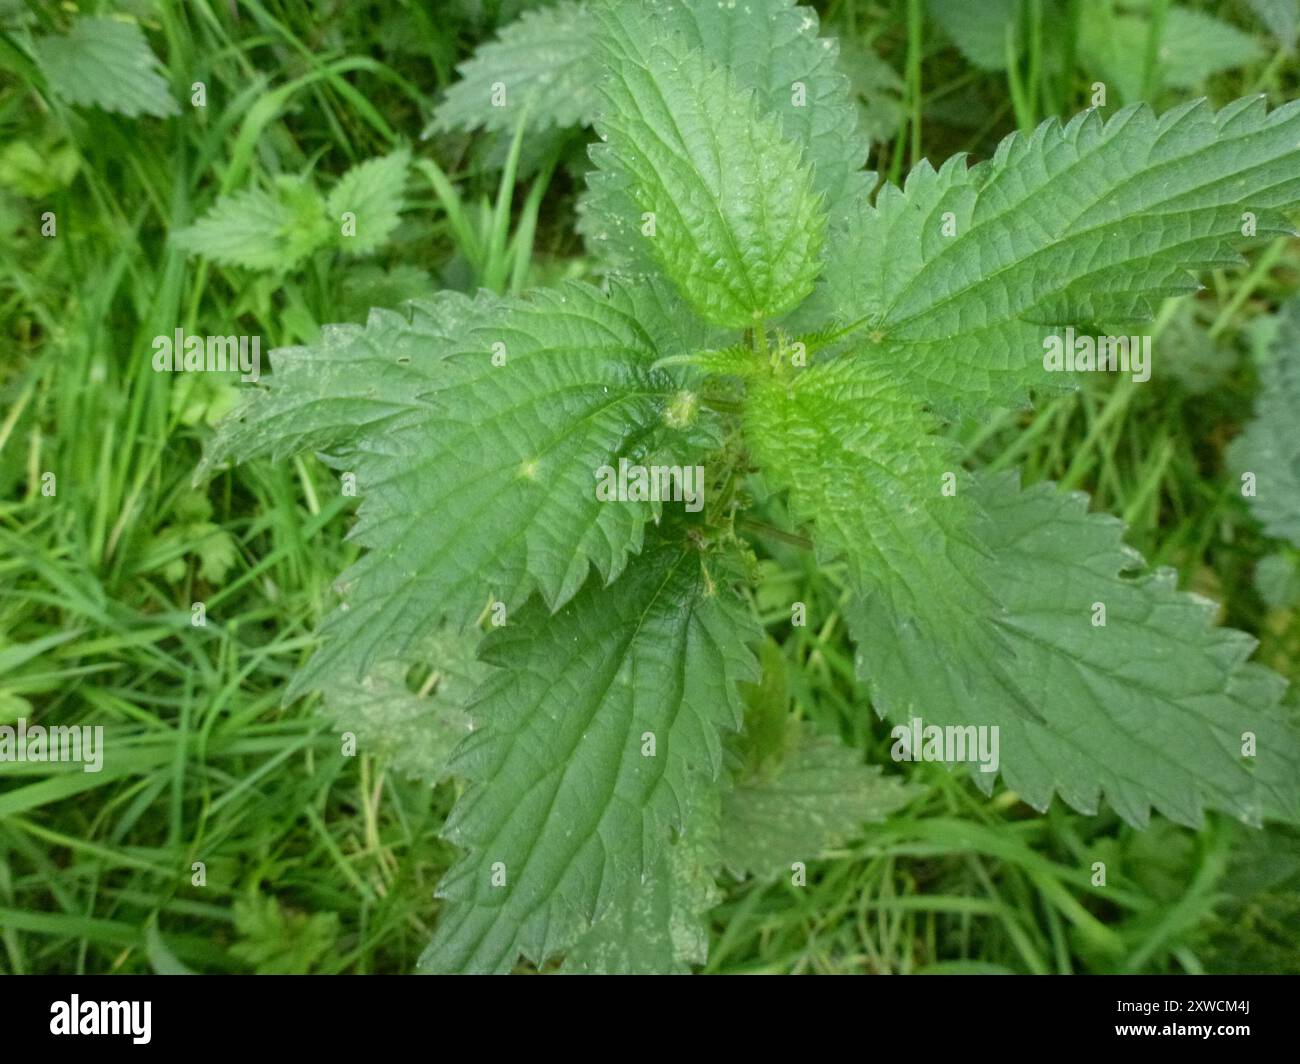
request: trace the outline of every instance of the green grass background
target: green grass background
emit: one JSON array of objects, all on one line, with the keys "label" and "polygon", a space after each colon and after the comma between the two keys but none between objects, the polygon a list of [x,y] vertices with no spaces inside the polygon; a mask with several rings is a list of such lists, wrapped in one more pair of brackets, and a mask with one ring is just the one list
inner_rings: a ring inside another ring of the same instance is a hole
[{"label": "green grass background", "polygon": [[[281,705],[282,688],[312,650],[311,630],[330,605],[330,582],[355,554],[344,538],[354,503],[314,458],[239,466],[195,490],[189,483],[204,442],[235,396],[229,385],[151,372],[150,339],[169,332],[261,335],[264,349],[314,340],[321,326],[442,287],[512,289],[591,273],[572,224],[584,153],[581,134],[562,145],[551,168],[524,144],[517,172],[501,179],[501,144],[467,135],[419,136],[456,63],[525,5],[487,2],[219,2],[0,5],[0,493],[0,720],[105,725],[112,746],[102,774],[67,766],[0,764],[0,972],[402,972],[411,970],[437,916],[434,887],[454,854],[436,833],[456,794],[406,780],[370,755],[340,758],[337,737],[310,700]],[[1300,971],[1300,839],[1286,828],[1254,833],[1217,817],[1196,833],[1157,819],[1145,833],[1056,805],[1042,817],[1002,790],[987,800],[961,778],[924,764],[905,768],[932,786],[926,797],[811,867],[808,886],[731,882],[714,916],[710,972],[869,972]],[[1214,273],[1201,296],[1168,305],[1154,325],[1159,359],[1151,385],[1106,379],[1028,413],[955,428],[977,463],[1088,490],[1131,525],[1130,543],[1223,605],[1223,619],[1261,639],[1260,658],[1294,680],[1300,632],[1294,610],[1268,610],[1251,585],[1255,562],[1278,549],[1253,524],[1222,465],[1223,448],[1250,415],[1262,322],[1300,286],[1300,241],[1278,240],[1241,268]],[[820,3],[824,29],[888,63],[859,70],[866,116],[877,130],[872,167],[897,179],[920,157],[987,156],[1002,134],[1087,107],[1094,74],[1080,56],[1082,26],[1106,0],[1025,0],[1010,70],[982,70],[954,47],[922,0]],[[400,230],[378,257],[358,263],[324,250],[288,274],[212,268],[167,243],[223,194],[288,173],[320,184],[405,142],[418,157]],[[795,711],[888,764],[888,739],[853,678],[837,577],[792,545],[769,543],[758,603],[784,651]],[[36,32],[62,32],[75,10],[138,19],[171,78],[180,116],[128,118],[54,99],[25,49],[17,18]],[[1300,65],[1237,0],[1185,5],[1218,14],[1257,38],[1265,54],[1189,90],[1159,84],[1159,39],[1123,59],[1154,104],[1264,92],[1276,103],[1300,95]],[[790,630],[784,604],[799,598],[825,624]],[[57,238],[41,237],[38,216],[52,209],[61,221]],[[189,84],[206,82],[208,107],[189,107]],[[207,627],[190,626],[193,601],[207,603]],[[1109,885],[1093,887],[1089,867],[1105,860]],[[39,491],[47,471],[57,474],[57,496]],[[206,864],[206,886],[192,885],[192,864]]]}]

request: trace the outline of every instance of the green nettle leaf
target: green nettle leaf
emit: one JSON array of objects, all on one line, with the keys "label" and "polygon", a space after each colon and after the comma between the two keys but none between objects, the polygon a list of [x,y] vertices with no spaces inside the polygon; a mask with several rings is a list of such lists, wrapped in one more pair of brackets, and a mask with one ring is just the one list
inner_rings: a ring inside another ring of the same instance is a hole
[{"label": "green nettle leaf", "polygon": [[1300,604],[1300,560],[1292,554],[1279,553],[1266,556],[1257,563],[1254,576],[1255,587],[1266,604],[1275,609],[1288,609]]},{"label": "green nettle leaf", "polygon": [[615,228],[640,230],[646,254],[675,285],[685,301],[705,320],[739,329],[785,314],[807,295],[817,274],[826,218],[797,144],[784,138],[779,122],[760,112],[752,93],[743,93],[730,73],[679,41],[648,34],[644,21],[617,8],[606,20],[604,44],[609,75],[602,87],[608,101],[596,123],[604,143],[593,149],[603,196],[608,197],[602,221]]},{"label": "green nettle leaf", "polygon": [[956,0],[928,0],[927,7],[930,15],[965,56],[975,65],[986,70],[1002,70],[1006,68],[1009,56],[1019,55],[1021,30],[1020,25],[1021,6],[1018,0],[985,0],[977,4]]},{"label": "green nettle leaf", "polygon": [[410,159],[409,150],[403,148],[388,155],[359,164],[343,174],[325,201],[307,180],[284,175],[276,179],[273,192],[252,188],[222,198],[196,223],[173,234],[173,242],[184,250],[223,264],[265,271],[288,271],[332,239],[341,249],[354,256],[371,255],[389,239],[399,222]]},{"label": "green nettle leaf", "polygon": [[1115,102],[1134,103],[1163,88],[1198,89],[1216,74],[1254,63],[1267,55],[1256,39],[1230,24],[1202,12],[1171,6],[1164,14],[1159,27],[1159,42],[1151,85],[1146,85],[1144,63],[1132,61],[1134,55],[1144,55],[1155,27],[1146,13],[1135,9],[1134,14],[1118,13],[1102,8],[1079,20],[1079,49],[1093,74],[1118,95]]},{"label": "green nettle leaf", "polygon": [[688,974],[691,966],[706,963],[709,940],[706,914],[722,899],[714,878],[718,859],[719,796],[715,791],[702,794],[687,826],[667,847],[656,850],[640,880],[627,882],[595,924],[567,953],[561,971],[573,974]]},{"label": "green nettle leaf", "polygon": [[813,171],[813,188],[822,194],[832,222],[864,206],[875,177],[863,170],[870,146],[865,131],[859,128],[851,81],[839,64],[839,42],[818,36],[818,16],[811,8],[796,6],[793,0],[754,0],[746,4],[695,3],[688,0],[663,0],[650,10],[663,26],[646,31],[681,41],[728,70],[738,88],[751,91],[760,110],[777,118],[784,136],[798,145]]},{"label": "green nettle leaf", "polygon": [[281,348],[271,352],[272,376],[263,378],[263,387],[248,392],[207,450],[196,479],[221,462],[236,457],[242,460],[266,456],[278,461],[305,450],[320,451],[339,464],[348,450],[368,438],[377,439],[394,418],[424,409],[418,397],[421,389],[432,387],[438,362],[451,352],[458,338],[475,322],[483,319],[495,304],[491,297],[470,298],[454,292],[439,292],[433,299],[409,302],[404,313],[373,309],[365,326],[350,324],[325,326],[317,343],[310,347]]},{"label": "green nettle leaf", "polygon": [[331,231],[319,195],[309,183],[298,178],[283,176],[276,180],[273,191],[252,188],[220,199],[195,224],[173,233],[172,240],[181,249],[223,264],[263,271],[287,271],[329,240]]},{"label": "green nettle leaf", "polygon": [[[841,61],[848,77],[858,104],[858,121],[864,136],[874,143],[893,139],[904,120],[906,114],[903,99],[905,88],[903,79],[894,68],[869,45],[847,37],[841,44]],[[852,209],[862,209],[861,197],[856,197]]]},{"label": "green nettle leaf", "polygon": [[1011,134],[990,160],[969,168],[959,156],[936,170],[924,163],[911,173],[902,191],[888,185],[829,250],[825,289],[815,300],[848,331],[868,340],[856,354],[890,367],[925,399],[944,409],[974,410],[1023,401],[1030,386],[1045,387],[1044,340],[1051,330],[1074,322],[1147,320],[1165,297],[1195,290],[1194,272],[1241,261],[1237,248],[1292,229],[1278,210],[1300,201],[1300,100],[1267,114],[1262,97],[1240,100],[1215,113],[1201,100],[1156,117],[1145,105],[1123,109],[1107,121],[1091,110],[1063,125],[1049,120],[1029,136]]},{"label": "green nettle leaf", "polygon": [[354,264],[342,277],[342,299],[343,317],[350,319],[365,318],[373,308],[399,305],[413,301],[426,299],[437,287],[430,271],[400,262],[388,267],[371,262]]},{"label": "green nettle leaf", "polygon": [[[1142,558],[1122,543],[1122,525],[1115,517],[1088,514],[1085,495],[1059,493],[1050,483],[1019,491],[1014,474],[981,479],[977,488],[986,516],[981,531],[989,555],[980,572],[1003,606],[993,620],[1010,650],[1003,669],[995,659],[975,672],[936,666],[932,648],[943,644],[945,633],[927,630],[928,618],[899,619],[869,608],[856,609],[851,621],[859,647],[859,663],[877,707],[900,723],[915,717],[940,727],[999,726],[1000,761],[1005,780],[1028,804],[1045,811],[1055,791],[1082,812],[1095,813],[1101,795],[1131,824],[1145,825],[1152,807],[1179,824],[1200,825],[1204,806],[1219,808],[1255,824],[1266,814],[1294,817],[1300,812],[1296,773],[1300,760],[1300,738],[1278,705],[1286,683],[1274,673],[1248,661],[1256,643],[1247,634],[1214,626],[1215,606],[1206,600],[1178,591],[1172,570],[1142,571]],[[971,774],[989,790],[995,777],[972,764]],[[1012,710],[1020,700],[1036,706],[1037,720]],[[1249,734],[1257,749],[1247,755]]]},{"label": "green nettle leaf", "polygon": [[1290,301],[1283,310],[1271,357],[1261,368],[1259,393],[1254,418],[1228,450],[1228,463],[1238,477],[1239,489],[1267,534],[1300,547],[1300,433],[1297,429],[1297,413],[1300,409],[1300,299]]},{"label": "green nettle leaf", "polygon": [[[973,473],[942,419],[999,409],[1074,380],[1044,359],[1055,333],[1095,321],[1138,322],[1259,237],[1290,231],[1283,213],[1300,205],[1300,101],[1268,113],[1261,101],[1087,114],[1005,139],[989,161],[924,164],[870,201],[854,95],[812,13],[788,2],[601,1],[531,15],[480,51],[438,112],[445,127],[513,129],[527,106],[535,123],[578,123],[591,85],[602,93],[581,225],[611,274],[606,291],[573,282],[515,297],[445,293],[323,331],[318,344],[270,353],[271,370],[212,441],[201,472],[230,460],[317,452],[361,498],[352,535],[363,553],[338,582],[339,606],[321,625],[319,650],[288,691],[323,690],[326,713],[407,773],[466,781],[446,831],[466,852],[440,886],[445,903],[424,969],[505,972],[524,960],[573,972],[683,972],[704,961],[719,872],[773,878],[908,803],[917,788],[872,766],[792,713],[785,652],[761,634],[740,575],[772,571],[743,538],[753,488],[786,538],[806,527],[821,561],[835,565],[860,675],[876,711],[912,735],[940,732],[933,756],[909,741],[894,754],[963,763],[986,794],[1000,775],[1034,809],[1056,796],[1090,814],[1105,800],[1129,823],[1145,825],[1152,810],[1189,825],[1214,808],[1248,821],[1300,817],[1300,735],[1280,677],[1252,661],[1250,637],[1215,625],[1215,610],[1123,545],[1121,525],[1047,483],[1021,490],[1015,475]],[[383,240],[398,214],[406,155],[351,170],[314,216],[327,230],[288,247],[286,186],[229,199],[176,239],[221,261],[275,264],[330,240],[331,213],[357,212],[358,239]],[[1232,451],[1259,482],[1254,508],[1270,533],[1294,536],[1300,455],[1294,446],[1296,311],[1265,373],[1258,418]],[[603,474],[629,465],[704,469],[699,502],[600,490]],[[754,597],[765,614],[787,594],[770,583]],[[505,83],[505,115],[486,112],[493,81]],[[1288,574],[1274,561],[1259,578],[1278,586]],[[490,616],[478,664],[465,659]]]},{"label": "green nettle leaf", "polygon": [[593,565],[606,583],[616,578],[641,545],[645,523],[658,517],[658,500],[600,501],[597,472],[621,464],[694,466],[707,438],[708,415],[683,398],[682,377],[651,366],[662,355],[640,323],[622,308],[623,297],[607,298],[588,286],[572,284],[519,300],[502,300],[465,330],[453,345],[424,354],[423,361],[441,359],[429,384],[411,375],[412,408],[366,433],[346,455],[362,501],[352,536],[369,551],[339,579],[341,605],[322,627],[323,646],[293,690],[326,685],[337,670],[359,677],[384,648],[402,648],[445,617],[466,624],[494,601],[511,613],[536,589],[554,609],[572,597]]},{"label": "green nettle leaf", "polygon": [[180,108],[172,95],[163,69],[138,24],[113,18],[77,16],[67,36],[40,36],[33,41],[36,60],[54,95],[69,103],[80,106],[93,106],[130,116],[144,114],[165,117],[178,113]]},{"label": "green nettle leaf", "polygon": [[[727,67],[740,89],[753,91],[761,109],[777,117],[786,136],[800,144],[813,168],[815,188],[825,193],[831,216],[861,205],[874,180],[864,171],[869,139],[856,125],[855,106],[837,63],[838,42],[817,37],[817,13],[790,0],[755,0],[748,4],[701,4],[680,0],[657,0],[640,11],[650,22],[645,32],[681,40],[713,62]],[[601,62],[597,52],[598,4],[564,1],[552,7],[524,14],[458,68],[460,76],[434,114],[433,128],[513,132],[522,115],[530,132],[592,124],[600,108]],[[860,89],[873,104],[902,84],[879,60],[855,54],[853,68],[862,78]],[[883,136],[892,135],[891,117],[870,115]]]},{"label": "green nettle leaf", "polygon": [[358,256],[371,254],[385,243],[397,226],[403,206],[403,197],[410,157],[409,150],[400,149],[387,156],[367,161],[348,170],[340,179],[327,198],[326,208],[332,222],[342,233],[340,243],[344,250]]},{"label": "green nettle leaf", "polygon": [[1294,52],[1300,28],[1300,0],[1248,0],[1249,5],[1259,18],[1271,31],[1285,50]]},{"label": "green nettle leaf", "polygon": [[434,129],[513,131],[526,110],[529,131],[589,124],[599,101],[596,85],[600,70],[594,48],[593,15],[588,5],[564,0],[553,7],[527,12],[500,32],[498,38],[480,47],[471,58],[457,68],[461,78],[450,87],[434,114]]},{"label": "green nettle leaf", "polygon": [[1193,89],[1202,85],[1215,74],[1245,66],[1267,58],[1267,53],[1257,40],[1229,23],[1202,12],[1180,7],[1172,7],[1166,14],[1160,52],[1161,72],[1166,85],[1179,88]]},{"label": "green nettle leaf", "polygon": [[698,790],[715,779],[721,763],[721,731],[740,724],[739,682],[757,677],[746,643],[756,637],[754,627],[718,579],[707,574],[700,553],[668,545],[655,548],[610,589],[591,585],[554,616],[534,606],[492,636],[485,649],[486,660],[503,668],[483,686],[470,711],[484,725],[463,745],[452,768],[472,783],[449,821],[447,835],[470,851],[439,888],[449,903],[422,964],[430,970],[499,972],[511,968],[520,954],[538,963],[574,944],[593,920],[627,898],[644,874],[665,875],[661,860],[673,829],[688,821]]},{"label": "green nettle leaf", "polygon": [[745,432],[759,464],[774,487],[789,489],[793,516],[813,524],[819,555],[827,560],[844,558],[857,585],[877,607],[911,632],[921,617],[936,640],[927,648],[955,666],[1001,660],[1006,648],[987,618],[997,611],[997,602],[980,573],[981,548],[971,534],[980,510],[970,501],[969,479],[954,445],[932,432],[936,425],[882,367],[847,357],[815,365],[790,377],[751,384],[745,415]]},{"label": "green nettle leaf", "polygon": [[735,788],[724,796],[720,841],[722,863],[735,875],[768,878],[790,874],[792,864],[820,858],[835,843],[855,833],[867,821],[881,821],[907,804],[923,789],[908,785],[898,778],[883,776],[879,767],[863,765],[859,754],[836,739],[818,736],[805,724],[793,729],[791,747],[780,762],[760,768],[736,781]]}]

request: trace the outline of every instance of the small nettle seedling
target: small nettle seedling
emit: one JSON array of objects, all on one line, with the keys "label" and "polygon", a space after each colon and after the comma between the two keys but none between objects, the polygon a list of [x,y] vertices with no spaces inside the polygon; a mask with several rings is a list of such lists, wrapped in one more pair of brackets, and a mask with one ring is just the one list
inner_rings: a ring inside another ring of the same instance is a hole
[{"label": "small nettle seedling", "polygon": [[252,187],[219,199],[198,221],[172,235],[173,243],[181,249],[222,264],[275,273],[288,271],[322,248],[332,247],[354,256],[371,255],[385,244],[399,223],[411,153],[403,147],[386,156],[361,163],[347,171],[324,198],[306,178],[280,175],[269,190]]},{"label": "small nettle seedling", "polygon": [[[416,773],[468,781],[445,832],[465,853],[439,889],[446,902],[422,965],[436,971],[507,971],[522,957],[582,971],[678,971],[703,960],[719,871],[806,880],[808,865],[835,837],[904,805],[915,790],[790,719],[778,651],[762,641],[745,586],[755,568],[743,513],[763,491],[787,497],[790,539],[804,536],[847,573],[857,668],[877,712],[897,725],[898,759],[963,760],[985,793],[1001,778],[1030,806],[1045,811],[1055,795],[1086,814],[1105,801],[1128,823],[1145,826],[1152,812],[1196,826],[1208,807],[1252,823],[1300,814],[1300,739],[1281,705],[1283,679],[1250,660],[1252,639],[1215,625],[1213,604],[1178,590],[1171,571],[1146,571],[1113,517],[1089,513],[1085,496],[967,469],[943,422],[1027,403],[1030,393],[1071,387],[1072,375],[1045,368],[1044,351],[1068,329],[1114,348],[1167,297],[1195,289],[1194,272],[1237,262],[1241,246],[1289,230],[1282,212],[1300,205],[1300,103],[1272,111],[1254,97],[1216,111],[1200,100],[1159,116],[1143,106],[1086,114],[1005,139],[989,161],[918,165],[900,189],[869,176],[850,89],[812,13],[779,0],[602,4],[582,16],[601,90],[581,228],[609,276],[604,288],[574,282],[513,298],[445,292],[274,355],[274,370],[215,439],[206,463],[316,451],[351,477],[361,501],[353,536],[365,552],[339,580],[340,605],[320,629],[320,648],[289,694],[318,690],[363,748],[397,747]],[[447,648],[487,630],[476,658]],[[802,602],[788,604],[792,623],[818,624]],[[528,102],[505,85],[506,108]]]}]

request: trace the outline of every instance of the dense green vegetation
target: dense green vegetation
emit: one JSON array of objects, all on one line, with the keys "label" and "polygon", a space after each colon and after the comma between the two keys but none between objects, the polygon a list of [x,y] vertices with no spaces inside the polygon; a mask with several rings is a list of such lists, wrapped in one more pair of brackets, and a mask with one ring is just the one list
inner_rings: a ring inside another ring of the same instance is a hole
[{"label": "dense green vegetation", "polygon": [[[236,378],[154,371],[154,338],[175,333],[260,336],[263,350],[322,343],[322,329],[444,290],[505,293],[601,276],[577,208],[593,136],[577,32],[534,41],[525,3],[283,4],[0,5],[0,572],[0,720],[105,726],[106,767],[0,762],[0,969],[13,972],[90,971],[386,972],[412,970],[440,919],[434,889],[456,854],[437,834],[461,787],[420,778],[419,719],[385,743],[363,740],[357,757],[339,757],[339,715],[354,721],[361,690],[284,699],[317,645],[313,632],[335,603],[331,583],[359,553],[345,538],[358,500],[340,491],[339,472],[307,454],[195,469],[242,388]],[[1156,815],[1139,831],[1106,805],[1089,817],[1058,801],[1042,816],[1001,785],[989,797],[940,765],[891,763],[889,725],[873,716],[852,659],[850,566],[818,563],[774,496],[753,534],[763,682],[745,692],[746,717],[755,728],[792,713],[812,735],[837,736],[914,789],[890,817],[831,840],[801,887],[775,876],[726,876],[711,915],[707,972],[1300,971],[1300,834],[1277,823],[1260,832],[1215,812],[1196,830]],[[1128,524],[1128,543],[1222,606],[1219,620],[1258,638],[1257,661],[1297,679],[1297,513],[1247,506],[1236,472],[1265,464],[1300,481],[1285,428],[1300,337],[1286,306],[1300,288],[1300,240],[1281,234],[1237,264],[1204,273],[1205,290],[1155,303],[1153,381],[1100,374],[1026,412],[997,405],[949,424],[970,469],[1082,489]],[[1273,107],[1300,97],[1295,2],[881,0],[819,4],[822,34],[837,37],[876,173],[900,183],[920,160],[988,159],[1004,135],[1094,106],[1097,83],[1107,87],[1106,113],[1144,99],[1162,112],[1204,94],[1217,106],[1260,92]],[[456,65],[506,26],[513,71],[561,59],[569,79],[512,122],[478,118],[466,93],[483,68]],[[452,697],[483,667],[438,645],[438,698]],[[341,240],[333,218],[359,202],[364,240]],[[433,684],[427,671],[392,679],[406,696]],[[814,624],[791,626],[790,602],[805,602]]]}]

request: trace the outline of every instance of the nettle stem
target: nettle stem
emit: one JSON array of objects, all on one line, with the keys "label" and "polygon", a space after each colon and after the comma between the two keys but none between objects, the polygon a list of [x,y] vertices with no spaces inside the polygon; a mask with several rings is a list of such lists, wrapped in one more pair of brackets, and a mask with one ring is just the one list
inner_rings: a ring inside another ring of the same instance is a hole
[{"label": "nettle stem", "polygon": [[811,540],[801,535],[783,530],[762,521],[749,517],[741,517],[737,523],[744,529],[759,535],[767,536],[800,548],[807,550],[813,549],[813,544]]},{"label": "nettle stem", "polygon": [[739,401],[712,396],[705,394],[700,397],[701,404],[713,410],[723,413],[739,413],[743,407]]}]

